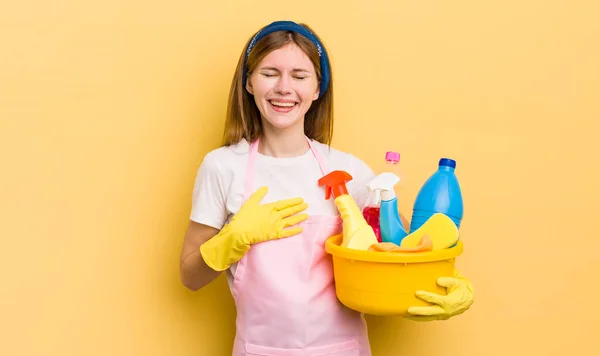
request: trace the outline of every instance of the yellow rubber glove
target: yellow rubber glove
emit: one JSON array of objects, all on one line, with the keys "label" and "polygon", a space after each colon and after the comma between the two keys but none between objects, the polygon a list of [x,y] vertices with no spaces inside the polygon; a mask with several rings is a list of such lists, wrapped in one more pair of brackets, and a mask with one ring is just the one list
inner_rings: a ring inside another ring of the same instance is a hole
[{"label": "yellow rubber glove", "polygon": [[441,286],[447,288],[447,295],[441,295],[425,291],[417,291],[416,296],[425,301],[436,305],[430,306],[413,306],[408,309],[409,316],[406,317],[411,320],[418,321],[446,320],[454,316],[462,313],[469,309],[474,301],[473,287],[470,282],[465,278],[455,269],[453,277],[439,277],[437,283]]},{"label": "yellow rubber glove", "polygon": [[219,233],[200,246],[200,252],[207,265],[217,271],[226,270],[232,264],[240,260],[250,248],[250,245],[275,239],[292,236],[302,232],[302,226],[290,227],[308,219],[308,214],[297,214],[308,207],[301,197],[282,200],[267,204],[259,204],[268,191],[268,187],[261,187],[244,203],[238,212],[229,223],[225,225]]}]

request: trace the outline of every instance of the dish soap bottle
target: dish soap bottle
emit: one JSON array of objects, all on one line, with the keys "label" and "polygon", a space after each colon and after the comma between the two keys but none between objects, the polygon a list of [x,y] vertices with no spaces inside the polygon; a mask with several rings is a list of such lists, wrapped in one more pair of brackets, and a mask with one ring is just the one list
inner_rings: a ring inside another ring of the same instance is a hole
[{"label": "dish soap bottle", "polygon": [[333,195],[335,204],[339,210],[343,223],[343,240],[341,246],[348,248],[367,251],[372,245],[379,243],[371,226],[367,223],[355,201],[348,193],[345,183],[352,180],[352,176],[348,173],[344,171],[336,170],[322,177],[318,182],[319,186],[325,186],[326,192],[326,199],[328,199]]},{"label": "dish soap bottle", "polygon": [[410,226],[410,233],[414,232],[426,222],[430,217],[436,213],[441,213],[447,215],[455,224],[459,229],[463,214],[463,201],[461,189],[457,178],[455,174],[456,161],[448,158],[440,158],[438,165],[438,170],[431,175],[422,187],[417,195],[413,208],[413,213]]},{"label": "dish soap bottle", "polygon": [[399,215],[397,198],[394,189],[395,185],[401,180],[398,176],[390,172],[385,172],[380,174],[368,184],[369,189],[376,191],[380,191],[381,198],[380,209],[380,224],[382,240],[384,242],[393,243],[400,246],[402,241],[407,235]]}]

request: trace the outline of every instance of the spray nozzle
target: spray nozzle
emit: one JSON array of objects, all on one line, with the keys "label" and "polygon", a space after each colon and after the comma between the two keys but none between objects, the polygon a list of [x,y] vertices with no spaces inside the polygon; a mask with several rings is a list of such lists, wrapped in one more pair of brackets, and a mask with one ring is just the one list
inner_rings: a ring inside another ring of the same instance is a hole
[{"label": "spray nozzle", "polygon": [[348,194],[348,192],[345,183],[352,180],[352,176],[348,173],[340,170],[336,170],[329,173],[318,180],[319,186],[325,186],[326,194],[326,200],[330,198],[333,194],[334,199],[341,195]]},{"label": "spray nozzle", "polygon": [[395,196],[394,186],[401,180],[398,176],[392,173],[388,172],[380,173],[380,174],[369,182],[367,186],[370,190],[377,191],[381,191],[381,199],[387,201],[392,200]]}]

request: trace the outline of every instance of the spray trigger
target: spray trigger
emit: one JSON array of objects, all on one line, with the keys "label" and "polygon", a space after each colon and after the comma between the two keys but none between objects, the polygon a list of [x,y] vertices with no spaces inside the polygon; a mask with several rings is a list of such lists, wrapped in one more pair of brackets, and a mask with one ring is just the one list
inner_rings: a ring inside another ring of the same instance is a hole
[{"label": "spray trigger", "polygon": [[348,194],[348,192],[345,183],[353,179],[351,175],[345,171],[340,170],[336,170],[320,178],[318,182],[319,186],[325,186],[326,200],[330,198],[333,194],[334,199],[341,195]]}]

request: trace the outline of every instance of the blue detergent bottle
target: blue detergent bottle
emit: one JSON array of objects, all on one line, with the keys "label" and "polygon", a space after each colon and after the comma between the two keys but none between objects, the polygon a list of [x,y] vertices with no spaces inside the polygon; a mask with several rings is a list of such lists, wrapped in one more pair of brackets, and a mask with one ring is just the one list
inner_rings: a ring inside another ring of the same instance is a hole
[{"label": "blue detergent bottle", "polygon": [[442,213],[448,216],[456,225],[459,229],[463,215],[463,201],[461,189],[456,174],[455,176],[456,161],[449,158],[440,158],[438,165],[438,170],[430,176],[420,190],[415,201],[413,208],[413,213],[410,226],[410,233],[414,232],[430,218],[435,213]]},{"label": "blue detergent bottle", "polygon": [[397,198],[395,194],[394,187],[400,180],[398,176],[390,172],[383,172],[368,183],[368,188],[372,190],[380,193],[380,229],[382,242],[390,242],[400,246],[401,242],[407,235],[399,215]]}]

